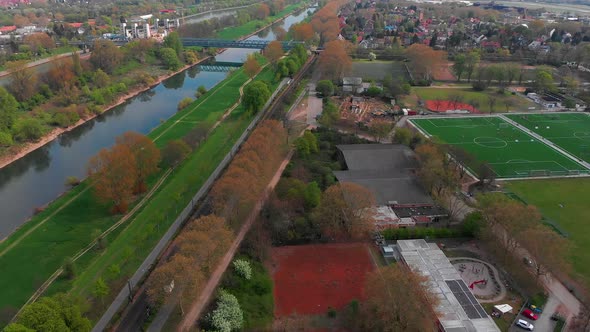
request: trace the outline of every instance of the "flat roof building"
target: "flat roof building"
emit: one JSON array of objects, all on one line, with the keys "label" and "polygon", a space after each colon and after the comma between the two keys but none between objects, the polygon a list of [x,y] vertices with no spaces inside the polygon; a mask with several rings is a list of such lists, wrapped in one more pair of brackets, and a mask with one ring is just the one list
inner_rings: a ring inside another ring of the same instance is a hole
[{"label": "flat roof building", "polygon": [[414,271],[428,278],[428,289],[439,298],[439,305],[435,308],[438,318],[440,331],[451,332],[500,332],[500,330],[492,319],[486,312],[473,295],[455,268],[443,252],[433,243],[428,243],[422,239],[415,240],[398,240],[396,246],[400,259]]}]

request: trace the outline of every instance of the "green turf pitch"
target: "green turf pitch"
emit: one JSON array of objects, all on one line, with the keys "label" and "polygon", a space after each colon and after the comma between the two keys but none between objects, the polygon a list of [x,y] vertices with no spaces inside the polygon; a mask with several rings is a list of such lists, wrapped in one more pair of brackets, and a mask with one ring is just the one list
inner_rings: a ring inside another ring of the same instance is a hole
[{"label": "green turf pitch", "polygon": [[489,164],[499,178],[509,178],[552,175],[568,175],[572,171],[587,171],[584,167],[498,117],[462,117],[458,118],[433,118],[411,119],[410,121],[424,132],[436,138],[442,142],[459,147],[470,153],[477,159],[477,163],[468,166],[475,175],[479,163],[485,162]]},{"label": "green turf pitch", "polygon": [[587,162],[590,161],[590,116],[584,113],[552,113],[550,114],[518,114],[506,115],[507,117],[534,132],[553,142],[554,144],[567,151],[571,154]]}]

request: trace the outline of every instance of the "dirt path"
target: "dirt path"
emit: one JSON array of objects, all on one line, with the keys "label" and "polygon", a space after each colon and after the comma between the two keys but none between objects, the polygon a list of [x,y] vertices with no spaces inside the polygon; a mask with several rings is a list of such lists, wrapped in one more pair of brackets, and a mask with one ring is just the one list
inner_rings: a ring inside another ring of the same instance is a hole
[{"label": "dirt path", "polygon": [[249,229],[258,216],[264,204],[270,193],[278,182],[284,170],[288,164],[293,154],[292,150],[285,158],[271,180],[266,188],[264,193],[259,200],[243,225],[228,251],[224,256],[210,277],[205,287],[200,294],[196,302],[191,307],[178,327],[177,331],[190,331],[193,326],[200,316],[203,310],[207,305],[223,274],[231,262],[236,252]]}]

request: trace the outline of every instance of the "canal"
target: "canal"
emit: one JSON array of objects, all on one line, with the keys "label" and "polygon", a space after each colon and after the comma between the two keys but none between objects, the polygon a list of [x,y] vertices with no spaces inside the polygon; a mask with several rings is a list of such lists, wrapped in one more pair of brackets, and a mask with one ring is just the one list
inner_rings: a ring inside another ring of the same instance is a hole
[{"label": "canal", "polygon": [[[179,101],[186,97],[194,97],[194,93],[201,84],[208,89],[212,88],[226,77],[227,73],[199,71],[195,66],[170,78],[96,118],[62,135],[51,142],[0,170],[0,239],[4,238],[31,217],[35,208],[46,205],[68,189],[65,184],[67,176],[86,177],[87,161],[101,149],[113,145],[116,137],[128,131],[134,131],[146,134],[175,113]],[[216,60],[226,62],[243,62],[247,55],[258,50],[242,49],[228,49],[217,56]],[[288,30],[290,26],[305,19],[310,10],[289,16],[283,21],[276,24]],[[274,40],[275,37],[270,27],[249,38],[255,40]]]}]

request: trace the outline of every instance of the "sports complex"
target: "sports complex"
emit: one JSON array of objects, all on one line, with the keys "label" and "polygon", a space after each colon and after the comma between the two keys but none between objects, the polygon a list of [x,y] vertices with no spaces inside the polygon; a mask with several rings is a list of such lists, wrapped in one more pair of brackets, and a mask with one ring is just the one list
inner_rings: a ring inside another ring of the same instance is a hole
[{"label": "sports complex", "polygon": [[477,159],[465,165],[475,175],[481,163],[486,163],[495,172],[498,179],[509,179],[533,177],[549,177],[590,175],[590,141],[590,116],[582,113],[547,113],[543,114],[516,114],[492,116],[430,117],[413,118],[408,121],[425,135],[440,142],[461,148]]}]

